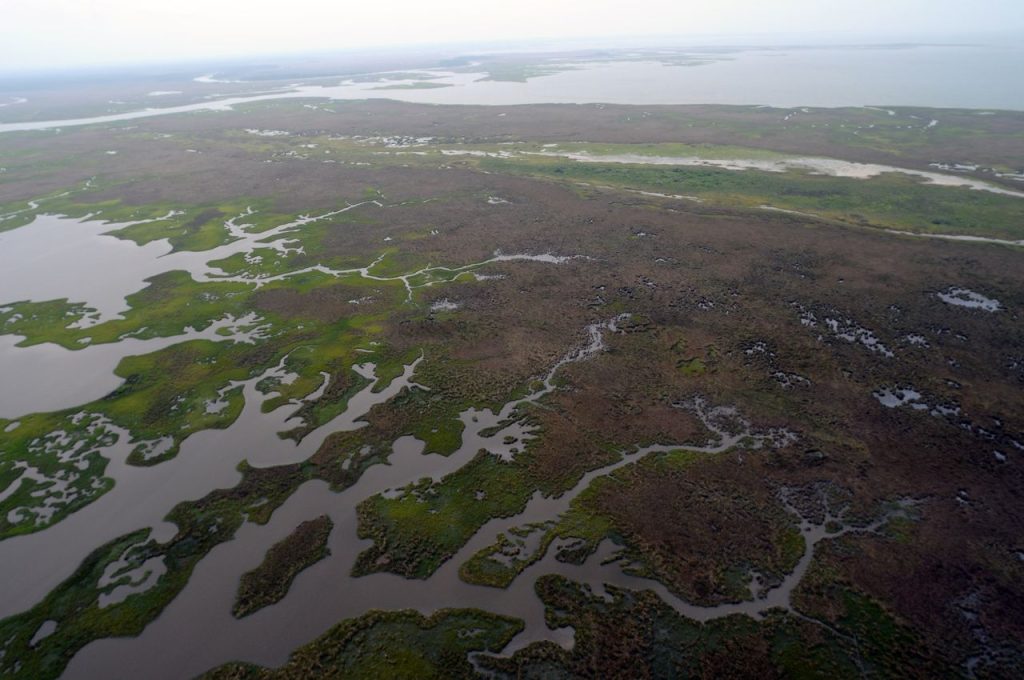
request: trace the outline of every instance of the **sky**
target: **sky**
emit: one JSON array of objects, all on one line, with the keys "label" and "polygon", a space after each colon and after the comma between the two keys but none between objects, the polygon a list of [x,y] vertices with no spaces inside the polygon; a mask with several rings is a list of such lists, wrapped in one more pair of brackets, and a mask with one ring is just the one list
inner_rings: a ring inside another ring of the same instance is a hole
[{"label": "sky", "polygon": [[200,59],[375,47],[533,39],[668,35],[694,38],[762,35],[842,40],[844,36],[890,38],[921,37],[996,31],[1024,36],[1024,0],[381,0],[17,0],[0,0],[0,69],[13,72],[81,66],[187,61]]}]

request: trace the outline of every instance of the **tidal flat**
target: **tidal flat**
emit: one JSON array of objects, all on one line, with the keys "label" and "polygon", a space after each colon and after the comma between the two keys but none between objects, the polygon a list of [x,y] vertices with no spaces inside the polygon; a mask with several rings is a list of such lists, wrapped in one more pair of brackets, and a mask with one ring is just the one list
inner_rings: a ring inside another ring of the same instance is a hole
[{"label": "tidal flat", "polygon": [[0,670],[11,677],[300,677],[326,662],[357,677],[385,673],[452,677],[737,675],[1012,676],[1024,666],[1019,614],[1024,566],[1016,523],[1024,451],[1023,190],[1015,175],[1024,152],[1024,114],[965,110],[556,105],[488,107],[280,99],[213,112],[0,135],[0,372],[0,611]]}]

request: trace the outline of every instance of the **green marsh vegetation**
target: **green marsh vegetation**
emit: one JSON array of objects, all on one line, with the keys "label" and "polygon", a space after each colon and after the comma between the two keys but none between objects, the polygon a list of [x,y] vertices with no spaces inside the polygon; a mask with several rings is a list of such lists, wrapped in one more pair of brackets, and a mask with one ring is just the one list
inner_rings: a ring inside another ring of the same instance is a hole
[{"label": "green marsh vegetation", "polygon": [[928,185],[914,178],[892,173],[866,179],[832,177],[792,171],[780,173],[749,170],[572,162],[553,158],[534,158],[528,160],[487,158],[479,161],[482,168],[531,176],[699,198],[711,209],[736,209],[759,210],[763,206],[808,213],[826,220],[846,225],[940,234],[957,234],[1014,240],[1024,239],[1024,199],[965,188]]},{"label": "green marsh vegetation", "polygon": [[[298,376],[291,382],[269,376],[259,384],[264,412],[294,401],[301,423],[281,435],[298,441],[342,412],[351,396],[368,385],[351,367],[373,361],[381,390],[418,358],[415,380],[429,389],[408,389],[369,412],[362,430],[334,433],[309,460],[261,469],[241,463],[239,484],[178,505],[167,516],[178,532],[163,544],[134,531],[101,546],[41,603],[0,623],[4,672],[21,677],[56,677],[75,652],[96,638],[136,635],[181,592],[199,561],[247,521],[265,523],[299,485],[323,479],[337,492],[351,486],[369,466],[387,463],[396,437],[415,435],[430,453],[451,455],[462,443],[461,413],[471,406],[495,408],[530,389],[530,382],[501,363],[519,345],[479,342],[506,329],[479,323],[472,303],[456,313],[427,313],[427,304],[452,285],[478,305],[533,307],[531,281],[472,299],[472,287],[500,286],[473,280],[460,255],[418,247],[438,219],[413,220],[387,244],[377,231],[393,218],[385,213],[340,215],[289,233],[302,252],[263,247],[213,263],[231,277],[275,277],[320,264],[336,269],[368,266],[381,278],[410,274],[436,263],[452,266],[418,274],[406,283],[311,271],[270,282],[194,281],[185,271],[160,274],[131,296],[124,317],[77,329],[93,312],[74,300],[15,303],[0,311],[0,331],[25,337],[24,344],[55,343],[69,350],[129,338],[171,337],[232,317],[250,342],[192,340],[123,361],[116,371],[125,383],[100,400],[58,413],[27,415],[0,436],[0,489],[21,478],[20,486],[0,504],[0,538],[41,530],[110,491],[102,449],[122,430],[136,448],[130,463],[155,465],[171,457],[188,435],[233,424],[244,404],[234,383],[258,378],[277,366]],[[637,253],[610,253],[573,295],[546,299],[552,315],[576,317],[598,284],[605,300],[587,314],[648,313],[654,327],[683,324],[694,348],[665,358],[661,346],[646,345],[635,376],[649,365],[673,380],[642,396],[668,400],[681,390],[707,389],[735,404],[749,398],[763,414],[834,406],[818,423],[854,422],[843,409],[873,406],[869,382],[918,366],[906,350],[879,374],[851,355],[861,347],[815,343],[788,308],[758,327],[738,297],[781,281],[774,271],[822,274],[819,262],[833,262],[786,221],[821,232],[837,225],[1020,238],[1020,198],[925,184],[895,173],[861,181],[807,174],[575,162],[525,153],[545,150],[541,142],[450,137],[407,148],[390,147],[381,139],[335,139],[317,130],[294,137],[261,137],[238,131],[212,137],[207,150],[290,164],[369,164],[366,176],[331,174],[324,185],[347,197],[390,202],[389,171],[436,180],[448,170],[491,172],[496,195],[541,201],[551,181],[574,187],[576,194],[555,200],[636,200],[638,221],[655,209],[750,217],[765,205],[822,216],[771,221],[790,240],[773,245],[765,272],[756,271],[728,239],[688,222],[701,253],[662,230],[662,241],[633,239]],[[461,566],[462,578],[473,583],[504,587],[562,538],[557,559],[582,563],[607,538],[621,546],[638,574],[657,579],[691,602],[745,600],[751,568],[776,578],[790,570],[803,550],[791,516],[758,486],[767,475],[737,483],[713,460],[678,451],[645,458],[589,485],[560,517],[513,529]],[[605,600],[559,579],[545,578],[537,585],[553,625],[571,625],[578,631],[574,651],[540,643],[494,665],[510,672],[581,673],[642,657],[652,674],[739,672],[855,675],[859,664],[878,674],[898,674],[906,657],[932,670],[930,651],[897,613],[903,603],[880,595],[839,560],[808,579],[806,612],[832,627],[773,613],[764,623],[738,617],[702,626],[678,617],[646,594],[615,592]],[[359,507],[362,533],[378,541],[355,565],[359,574],[384,569],[417,579],[429,576],[491,518],[514,516],[534,494],[557,495],[639,442],[659,441],[658,431],[626,436],[581,424],[582,410],[564,419],[580,438],[560,438],[554,415],[565,404],[547,403],[522,415],[537,429],[511,462],[483,453],[437,483],[418,483],[399,498],[370,497]],[[433,617],[398,611],[344,622],[277,671],[237,665],[216,670],[215,677],[301,677],[323,657],[357,673],[423,677],[471,674],[467,652],[500,649],[521,624],[486,613],[444,612]],[[168,237],[173,250],[206,251],[226,241],[225,220],[252,207],[258,212],[241,220],[261,232],[296,218],[272,198],[241,198],[183,206],[167,200],[141,206],[90,195],[53,193],[36,211],[100,218],[111,222],[176,216],[126,228],[116,235],[141,244]],[[732,136],[728,143],[559,143],[558,150],[772,160],[794,154],[845,156],[820,149],[789,149],[768,130],[717,111],[703,129]],[[927,147],[925,134],[959,144],[968,126],[945,121],[928,133],[899,128],[885,112],[858,112],[858,131],[820,127],[813,115],[794,115],[785,135],[834,136],[848,149],[886,150],[895,166]],[[801,451],[767,454],[774,475],[823,476],[847,462],[872,485],[914,452],[878,453],[869,445],[878,432],[835,431],[823,425],[817,468],[800,468]],[[809,376],[809,386],[785,391],[761,372],[761,383],[737,369],[731,319],[753,340],[766,333],[801,357],[791,368]],[[156,558],[168,568],[148,589],[100,607],[133,568]],[[486,202],[489,186],[467,195],[436,189],[466,234],[492,245],[495,232],[469,233],[478,224],[457,211]],[[603,420],[638,421],[651,406],[622,381]],[[889,344],[940,315],[890,328],[879,315],[866,322]],[[830,295],[793,276],[779,289],[802,300]],[[704,203],[648,201],[625,189],[697,196]],[[682,262],[676,269],[637,259],[659,244]],[[599,217],[577,236],[587,246],[613,232]],[[713,258],[724,254],[755,279],[729,279]],[[559,376],[560,398],[586,399],[579,380]],[[879,543],[894,552],[915,543],[908,527]],[[71,471],[73,494],[56,498],[54,478]],[[964,319],[961,329],[981,348],[989,337]],[[678,305],[717,293],[715,310]],[[542,345],[523,351],[539,366],[552,354]],[[587,365],[609,390],[607,361]],[[14,229],[35,214],[28,210],[0,223]],[[56,622],[56,633],[31,644],[46,621]],[[988,267],[988,251],[977,250],[970,270]],[[918,472],[963,457],[935,455]],[[948,468],[944,478],[960,479],[974,468]],[[834,549],[843,558],[856,553],[845,540]],[[16,200],[0,210],[5,215],[28,206]],[[212,399],[227,402],[216,414],[205,409]],[[575,337],[561,329],[559,352]],[[699,348],[722,347],[711,362]],[[444,149],[497,155],[442,155]],[[151,442],[171,438],[155,457]],[[857,271],[842,272],[856,292]],[[857,243],[872,238],[868,229],[857,229]],[[538,314],[535,331],[554,324]],[[669,525],[678,535],[659,536],[656,530]],[[952,347],[928,332],[932,346]],[[885,416],[907,431],[897,412]],[[22,475],[27,460],[39,475]],[[103,179],[93,186],[118,193]]]},{"label": "green marsh vegetation", "polygon": [[203,675],[204,680],[248,680],[297,679],[323,673],[326,668],[340,677],[384,677],[408,680],[462,678],[478,677],[468,657],[471,652],[499,652],[523,627],[519,621],[478,610],[441,610],[427,618],[415,611],[371,612],[358,618],[342,622],[314,641],[295,651],[287,664],[276,670],[241,664],[228,664]]}]

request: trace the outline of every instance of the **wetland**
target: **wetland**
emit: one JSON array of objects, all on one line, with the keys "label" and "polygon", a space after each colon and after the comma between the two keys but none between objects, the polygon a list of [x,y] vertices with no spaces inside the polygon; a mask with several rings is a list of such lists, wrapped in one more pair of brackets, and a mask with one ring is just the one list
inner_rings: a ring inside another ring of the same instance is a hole
[{"label": "wetland", "polygon": [[[239,88],[236,99],[187,103],[187,85],[148,86],[143,92],[175,104],[160,114],[128,110],[55,131],[43,118],[0,125],[0,597],[0,673],[15,678],[305,677],[329,667],[357,677],[669,677],[686,676],[1009,677],[1024,669],[1024,563],[1018,523],[1024,452],[1024,184],[1024,114],[1010,109],[924,108],[930,101],[859,101],[847,108],[658,104],[564,104],[537,89],[540,104],[506,105],[491,92],[611,67],[495,59],[352,81],[344,98],[325,100],[307,88],[258,95],[216,72],[193,86]],[[491,106],[447,105],[453,92],[480,92]],[[714,69],[719,62],[689,66],[675,53],[656,62],[659,69]],[[360,99],[385,85],[395,100]]]}]

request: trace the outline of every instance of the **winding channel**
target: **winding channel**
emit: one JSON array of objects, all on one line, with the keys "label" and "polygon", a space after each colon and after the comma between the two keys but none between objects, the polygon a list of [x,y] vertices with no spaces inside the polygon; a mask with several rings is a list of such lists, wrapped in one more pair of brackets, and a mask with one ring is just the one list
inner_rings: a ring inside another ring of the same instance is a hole
[{"label": "winding channel", "polygon": [[[683,615],[702,621],[740,613],[758,618],[769,608],[791,609],[788,599],[809,565],[817,542],[860,528],[844,527],[829,534],[825,526],[796,515],[806,545],[802,559],[782,583],[759,593],[755,600],[703,608],[682,601],[657,582],[625,574],[613,559],[617,547],[607,542],[584,565],[568,565],[556,560],[558,541],[505,590],[471,585],[459,579],[458,566],[511,527],[558,517],[593,480],[650,455],[683,449],[710,455],[725,453],[744,440],[765,443],[772,434],[726,431],[699,405],[696,412],[713,436],[708,443],[661,444],[624,452],[617,462],[586,474],[572,490],[555,499],[535,495],[517,517],[491,520],[453,557],[424,582],[382,572],[357,578],[349,575],[354,558],[371,543],[358,538],[356,506],[376,493],[395,494],[425,477],[437,481],[465,465],[482,449],[506,459],[515,456],[513,440],[530,439],[532,430],[521,421],[521,410],[556,390],[554,380],[562,366],[590,359],[605,350],[605,335],[617,332],[618,318],[586,327],[583,343],[552,366],[535,392],[504,405],[499,411],[469,409],[459,415],[465,427],[460,448],[452,456],[423,455],[423,443],[409,436],[396,439],[388,465],[371,466],[350,489],[335,494],[321,480],[304,483],[274,514],[267,525],[243,524],[234,539],[213,549],[197,566],[185,588],[139,637],[103,639],[89,644],[72,659],[65,676],[71,678],[173,678],[191,676],[233,659],[273,666],[286,662],[289,653],[340,621],[376,609],[416,609],[426,614],[442,608],[474,607],[522,619],[527,627],[503,651],[508,654],[537,640],[552,640],[569,648],[573,643],[572,629],[547,629],[543,605],[532,590],[537,576],[558,573],[602,592],[605,585],[652,590]],[[178,502],[201,498],[216,489],[233,487],[242,478],[236,467],[244,460],[259,467],[299,462],[312,456],[330,433],[358,429],[369,410],[406,390],[425,389],[413,380],[420,359],[404,367],[403,374],[381,389],[372,363],[352,367],[371,383],[351,398],[345,411],[297,444],[277,437],[295,410],[295,402],[264,415],[257,383],[268,377],[290,380],[283,362],[260,376],[228,386],[241,389],[246,405],[231,428],[198,432],[184,441],[176,458],[151,468],[127,465],[130,436],[121,430],[118,443],[103,451],[115,488],[89,505],[45,530],[0,541],[0,617],[15,614],[36,604],[71,573],[96,546],[140,528],[150,527],[157,542],[169,541],[178,529],[163,519]],[[238,621],[230,614],[239,576],[260,563],[267,549],[304,520],[327,513],[336,524],[330,539],[331,556],[301,573],[283,601]],[[259,234],[249,232],[241,214],[226,224],[236,241],[213,251],[157,255],[153,270],[186,269],[198,280],[244,281],[258,286],[274,278],[229,277],[208,262],[259,247],[288,251],[290,230],[367,204],[371,201],[315,217],[304,217]],[[358,275],[378,281],[402,281],[411,300],[413,289],[437,283],[427,275],[461,276],[489,263],[523,260],[560,265],[571,257],[497,253],[490,259],[460,267],[426,267],[414,273],[390,277],[374,276],[371,265],[350,270],[314,269],[333,276]],[[253,320],[225,318],[203,332],[153,340],[124,339],[101,350],[99,345],[66,354],[89,360],[102,355],[107,366],[116,357],[210,334],[223,341],[251,341],[244,330],[226,338],[215,333]],[[93,293],[87,303],[99,302],[104,317],[120,313],[131,284]],[[163,564],[146,564],[150,576],[141,589],[159,580]],[[18,356],[27,349],[5,347],[0,356]],[[88,226],[90,238],[99,238],[99,227]]]},{"label": "winding channel", "polygon": [[[411,580],[384,572],[356,578],[348,573],[356,556],[372,542],[358,539],[356,507],[363,499],[414,483],[425,476],[437,480],[466,464],[482,447],[495,455],[507,455],[506,436],[529,437],[529,431],[516,421],[517,409],[552,392],[555,373],[567,363],[587,360],[605,349],[603,334],[616,331],[616,320],[588,327],[586,343],[554,365],[537,391],[505,405],[499,412],[468,410],[461,416],[466,428],[461,448],[449,457],[422,454],[423,444],[410,436],[396,440],[388,465],[369,468],[354,486],[340,493],[331,492],[325,482],[315,481],[302,485],[263,527],[248,522],[237,532],[235,539],[217,547],[198,565],[185,589],[138,638],[103,639],[87,646],[71,661],[66,678],[174,678],[192,676],[227,661],[240,660],[271,666],[282,665],[293,649],[313,639],[342,619],[356,617],[372,609],[415,609],[426,614],[445,608],[473,607],[522,619],[527,627],[502,652],[507,654],[538,640],[552,640],[568,648],[573,644],[573,629],[549,630],[544,622],[544,607],[533,591],[534,580],[543,574],[559,574],[589,585],[600,594],[606,584],[633,589],[651,589],[680,613],[700,621],[742,613],[759,619],[768,608],[790,608],[789,597],[811,562],[814,546],[820,541],[855,529],[848,527],[829,533],[821,523],[799,518],[806,551],[793,572],[754,601],[708,607],[693,606],[668,592],[661,583],[624,574],[615,562],[606,563],[617,549],[607,541],[585,565],[569,565],[556,561],[557,541],[542,559],[526,569],[506,590],[466,584],[458,577],[458,566],[479,550],[492,543],[498,533],[523,524],[558,517],[593,480],[651,454],[685,449],[710,455],[726,452],[748,437],[763,443],[768,437],[748,431],[727,433],[699,405],[697,413],[714,436],[708,444],[655,445],[625,453],[617,462],[586,474],[571,491],[557,498],[543,498],[538,492],[519,516],[490,521],[427,581]],[[331,556],[299,574],[284,600],[239,621],[230,614],[239,576],[259,563],[268,548],[291,532],[298,522],[326,513],[336,523],[329,542]],[[481,434],[502,424],[506,426],[488,437]],[[415,388],[406,376],[403,386]]]},{"label": "winding channel", "polygon": [[[386,208],[379,201],[365,201],[316,216],[305,215],[263,232],[254,231],[243,220],[255,213],[249,210],[224,222],[231,241],[211,250],[197,252],[173,251],[166,239],[140,246],[110,234],[127,226],[171,218],[175,213],[153,220],[114,224],[89,217],[78,219],[46,214],[37,216],[32,223],[9,232],[0,232],[0,307],[19,301],[45,301],[65,298],[94,309],[79,325],[86,327],[121,317],[129,308],[125,297],[145,287],[148,278],[176,270],[187,271],[196,281],[245,283],[258,286],[312,272],[338,277],[353,275],[379,282],[402,282],[411,301],[414,289],[433,286],[442,281],[428,278],[433,274],[454,278],[470,274],[487,264],[516,261],[562,264],[573,257],[548,254],[495,254],[489,259],[457,267],[429,266],[408,274],[381,277],[371,271],[383,255],[364,267],[338,270],[319,265],[272,276],[231,276],[209,263],[261,249],[287,254],[298,249],[288,236],[303,226],[368,206]],[[73,351],[49,342],[21,348],[22,336],[0,334],[0,374],[4,375],[5,387],[0,393],[0,417],[15,418],[31,413],[63,410],[101,398],[122,383],[112,372],[126,356],[147,354],[181,342],[198,339],[251,343],[258,332],[259,319],[252,315],[240,318],[224,317],[202,331],[186,328],[178,335],[143,340],[123,335],[118,342],[89,345]],[[50,276],[37,275],[44,262]]]}]

